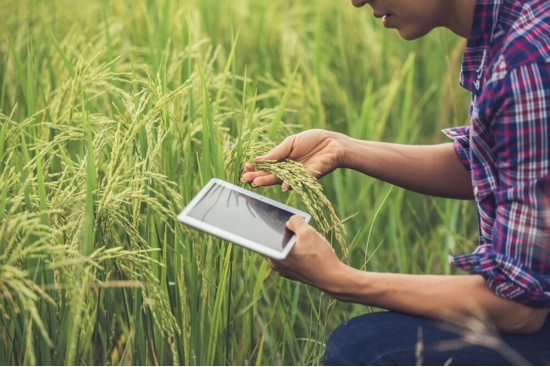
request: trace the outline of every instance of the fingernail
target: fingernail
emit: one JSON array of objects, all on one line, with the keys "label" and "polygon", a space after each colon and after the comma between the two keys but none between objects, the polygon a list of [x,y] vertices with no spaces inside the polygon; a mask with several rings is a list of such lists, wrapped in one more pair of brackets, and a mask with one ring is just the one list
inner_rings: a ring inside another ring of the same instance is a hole
[{"label": "fingernail", "polygon": [[257,186],[253,181],[251,184],[252,187],[257,187]]}]

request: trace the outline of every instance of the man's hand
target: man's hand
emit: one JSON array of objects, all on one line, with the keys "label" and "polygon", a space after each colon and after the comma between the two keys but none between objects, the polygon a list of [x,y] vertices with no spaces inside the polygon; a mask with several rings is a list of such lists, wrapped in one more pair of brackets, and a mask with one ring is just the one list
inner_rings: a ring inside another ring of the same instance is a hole
[{"label": "man's hand", "polygon": [[296,234],[297,238],[296,243],[285,260],[280,261],[276,261],[268,259],[270,267],[281,275],[290,279],[303,282],[323,290],[328,293],[332,293],[336,291],[335,287],[341,278],[341,273],[346,271],[347,266],[340,261],[328,241],[324,238],[300,216],[294,214],[287,223],[287,228]]}]

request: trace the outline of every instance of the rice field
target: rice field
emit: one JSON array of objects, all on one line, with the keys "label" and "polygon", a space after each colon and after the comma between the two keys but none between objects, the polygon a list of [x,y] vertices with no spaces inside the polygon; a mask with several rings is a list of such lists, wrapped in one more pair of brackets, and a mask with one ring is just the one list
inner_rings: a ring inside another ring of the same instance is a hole
[{"label": "rice field", "polygon": [[[441,128],[467,123],[468,94],[457,85],[463,42],[442,29],[417,42],[405,42],[376,22],[366,8],[358,10],[343,1],[180,0],[0,1],[0,280],[0,364],[93,365],[320,365],[325,341],[332,330],[347,319],[374,309],[335,301],[317,290],[273,275],[263,257],[183,226],[175,216],[209,179],[215,176],[238,184],[244,162],[288,135],[309,128],[333,129],[357,138],[415,144],[444,142]],[[345,261],[360,269],[410,273],[451,273],[446,255],[471,250],[477,241],[476,213],[472,203],[422,197],[351,171],[339,170],[319,181],[329,201],[314,203],[328,213],[329,223],[312,223],[327,230],[328,238]],[[303,196],[273,187],[257,189],[259,193],[307,210]],[[341,220],[343,224],[342,239],[334,227]]]}]

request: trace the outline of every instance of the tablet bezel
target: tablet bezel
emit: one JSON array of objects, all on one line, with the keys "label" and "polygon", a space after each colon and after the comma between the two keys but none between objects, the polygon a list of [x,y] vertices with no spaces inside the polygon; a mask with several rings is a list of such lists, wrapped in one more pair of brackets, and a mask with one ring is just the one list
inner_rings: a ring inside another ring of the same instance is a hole
[{"label": "tablet bezel", "polygon": [[217,178],[213,178],[207,183],[180,213],[177,217],[179,221],[193,227],[240,246],[256,252],[276,260],[284,260],[296,242],[296,236],[294,233],[282,250],[278,251],[254,241],[242,237],[236,233],[225,230],[199,220],[188,215],[191,210],[197,205],[204,196],[214,185],[218,184],[237,192],[251,197],[273,206],[301,216],[308,222],[311,218],[311,215],[305,212],[238,186]]}]

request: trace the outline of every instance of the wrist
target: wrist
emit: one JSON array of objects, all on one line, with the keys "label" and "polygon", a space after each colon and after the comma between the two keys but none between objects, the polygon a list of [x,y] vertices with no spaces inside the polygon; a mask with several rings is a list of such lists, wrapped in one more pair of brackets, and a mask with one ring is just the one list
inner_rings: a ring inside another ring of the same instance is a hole
[{"label": "wrist", "polygon": [[337,153],[337,157],[336,159],[338,168],[345,168],[349,167],[349,160],[351,155],[351,151],[350,146],[353,139],[346,135],[341,133],[334,132],[332,137],[331,137],[336,144],[338,148]]},{"label": "wrist", "polygon": [[353,294],[357,293],[358,289],[360,289],[358,283],[360,278],[357,273],[359,271],[341,262],[339,266],[333,268],[332,274],[329,279],[331,280],[321,287],[320,287],[323,291],[335,298],[342,301],[349,301],[353,300]]}]

